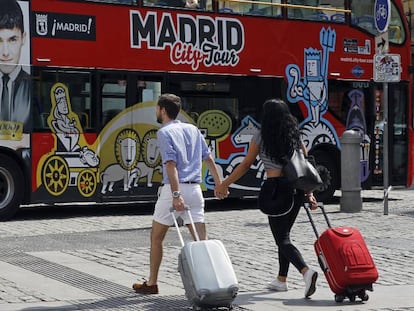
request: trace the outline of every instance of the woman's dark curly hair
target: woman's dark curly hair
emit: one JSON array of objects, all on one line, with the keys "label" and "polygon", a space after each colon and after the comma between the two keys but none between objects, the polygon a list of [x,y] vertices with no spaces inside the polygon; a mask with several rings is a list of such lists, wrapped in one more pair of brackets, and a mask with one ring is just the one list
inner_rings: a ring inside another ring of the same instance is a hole
[{"label": "woman's dark curly hair", "polygon": [[287,155],[291,155],[294,149],[299,149],[301,145],[300,134],[296,118],[291,114],[287,105],[282,99],[270,99],[264,102],[263,108],[261,126],[262,148],[265,154],[271,158],[275,162],[283,162],[283,157]]}]

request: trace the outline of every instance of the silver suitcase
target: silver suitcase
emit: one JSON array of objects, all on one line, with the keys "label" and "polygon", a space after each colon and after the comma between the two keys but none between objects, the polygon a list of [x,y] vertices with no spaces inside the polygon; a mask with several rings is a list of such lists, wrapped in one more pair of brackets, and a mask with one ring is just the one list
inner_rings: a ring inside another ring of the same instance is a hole
[{"label": "silver suitcase", "polygon": [[189,210],[187,209],[196,238],[196,241],[184,242],[181,232],[176,219],[173,213],[171,213],[182,245],[182,248],[178,258],[178,270],[182,279],[186,295],[194,309],[212,308],[223,307],[232,308],[232,304],[238,292],[238,282],[231,261],[223,244],[220,240],[206,240],[200,241],[197,233]]}]

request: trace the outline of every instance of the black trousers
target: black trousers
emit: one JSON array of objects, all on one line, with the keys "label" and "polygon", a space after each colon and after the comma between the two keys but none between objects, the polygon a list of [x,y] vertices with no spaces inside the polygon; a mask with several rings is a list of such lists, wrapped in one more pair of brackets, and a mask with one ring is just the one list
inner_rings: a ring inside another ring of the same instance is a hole
[{"label": "black trousers", "polygon": [[268,216],[268,218],[271,230],[278,248],[279,266],[279,276],[287,277],[290,263],[291,263],[300,271],[307,266],[300,252],[292,243],[290,237],[290,233],[304,200],[304,191],[295,190],[293,207],[286,215],[275,217]]}]

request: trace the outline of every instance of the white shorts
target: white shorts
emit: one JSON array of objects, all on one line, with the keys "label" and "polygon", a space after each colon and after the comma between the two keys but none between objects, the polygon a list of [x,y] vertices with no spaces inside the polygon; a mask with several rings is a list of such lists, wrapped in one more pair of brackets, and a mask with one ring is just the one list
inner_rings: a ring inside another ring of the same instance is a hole
[{"label": "white shorts", "polygon": [[[194,223],[204,223],[204,200],[201,188],[199,184],[184,184],[180,183],[180,191],[185,204],[189,206]],[[158,200],[157,200],[154,211],[153,220],[161,224],[170,226],[174,224],[171,214],[172,200],[173,200],[170,185],[168,184],[159,187]],[[178,212],[174,212],[176,218],[181,217],[186,225],[191,223],[186,211]]]}]

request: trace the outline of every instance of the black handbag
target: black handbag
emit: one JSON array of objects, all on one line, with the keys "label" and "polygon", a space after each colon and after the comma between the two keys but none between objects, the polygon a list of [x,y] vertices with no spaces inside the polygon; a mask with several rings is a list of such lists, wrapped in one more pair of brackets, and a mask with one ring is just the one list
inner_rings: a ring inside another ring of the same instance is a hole
[{"label": "black handbag", "polygon": [[323,183],[319,174],[317,170],[313,164],[306,158],[301,150],[295,150],[290,158],[291,159],[287,159],[283,169],[283,173],[292,184],[294,188],[303,190],[306,192],[310,192],[315,190],[321,187]]}]

